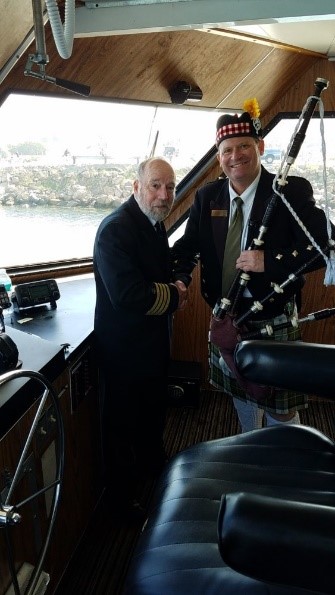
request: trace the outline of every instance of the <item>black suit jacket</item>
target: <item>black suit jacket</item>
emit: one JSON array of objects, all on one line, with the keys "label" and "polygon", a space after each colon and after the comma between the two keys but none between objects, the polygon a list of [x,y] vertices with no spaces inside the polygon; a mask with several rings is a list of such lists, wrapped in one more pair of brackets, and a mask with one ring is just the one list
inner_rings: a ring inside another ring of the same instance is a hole
[{"label": "black suit jacket", "polygon": [[96,289],[96,302],[94,328],[100,362],[108,372],[114,375],[143,376],[156,377],[166,373],[169,359],[170,337],[170,315],[178,306],[178,292],[175,286],[170,284],[172,272],[170,255],[166,233],[164,238],[159,237],[150,221],[143,213],[132,195],[126,202],[103,220],[98,229],[95,240],[93,260]]},{"label": "black suit jacket", "polygon": [[[201,271],[201,292],[206,301],[212,308],[221,297],[222,265],[229,219],[230,199],[227,179],[219,179],[204,186],[197,191],[190,213],[184,236],[177,241],[173,248],[174,276],[187,282],[198,257],[200,261]],[[281,199],[278,198],[268,229],[264,237],[265,267],[265,273],[252,273],[248,286],[254,300],[262,299],[272,291],[271,282],[281,284],[292,272],[296,271],[318,251],[311,247],[311,243]],[[284,195],[313,237],[323,250],[328,244],[326,218],[324,212],[316,206],[311,185],[306,179],[293,176],[287,178],[288,183],[284,188]],[[253,238],[257,238],[264,214],[273,194],[272,187],[274,176],[262,167],[261,177],[256,192],[249,220],[247,248],[251,245]],[[257,317],[262,319],[283,313],[284,305],[292,295],[299,293],[304,281],[301,274],[298,280],[287,285],[283,294],[277,294],[264,304],[264,310]],[[325,260],[321,256],[303,272],[307,272],[325,266]]]}]

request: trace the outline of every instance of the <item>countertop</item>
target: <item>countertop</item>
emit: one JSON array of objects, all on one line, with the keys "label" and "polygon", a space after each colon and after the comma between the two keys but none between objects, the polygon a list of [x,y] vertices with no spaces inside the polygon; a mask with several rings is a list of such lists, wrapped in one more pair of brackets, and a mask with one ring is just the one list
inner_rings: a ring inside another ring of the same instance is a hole
[{"label": "countertop", "polygon": [[[52,382],[61,374],[75,355],[76,351],[93,334],[93,326],[95,299],[95,285],[93,275],[87,275],[77,278],[58,280],[60,295],[56,308],[52,309],[50,304],[22,310],[5,317],[6,326],[5,333],[16,343],[19,354],[19,359],[22,363],[22,369],[31,370],[42,373]],[[31,380],[20,378],[11,381],[0,387],[0,438],[7,431],[30,405],[34,400],[36,391],[31,392]]]},{"label": "countertop", "polygon": [[[13,340],[17,347],[19,352],[19,356],[20,370],[31,370],[45,375],[50,382],[54,381],[62,372],[65,367],[64,349],[60,346],[35,336],[24,333],[11,328],[6,330],[6,334]],[[37,382],[28,378],[16,378],[9,381],[0,387],[0,437],[4,435],[24,413],[34,401],[36,396],[40,394],[41,385],[37,387]]]},{"label": "countertop", "polygon": [[93,331],[95,299],[95,283],[93,274],[74,278],[57,280],[60,296],[56,303],[57,307],[53,310],[49,304],[23,309],[11,315],[11,320],[6,322],[6,333],[11,329],[19,330],[27,334],[32,334],[65,348],[66,357],[82,344]]}]

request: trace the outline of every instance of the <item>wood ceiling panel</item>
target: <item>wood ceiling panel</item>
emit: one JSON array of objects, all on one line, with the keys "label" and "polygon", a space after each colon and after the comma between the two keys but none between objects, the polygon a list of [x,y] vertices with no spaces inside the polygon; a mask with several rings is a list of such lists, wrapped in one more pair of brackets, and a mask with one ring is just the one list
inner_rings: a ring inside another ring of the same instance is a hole
[{"label": "wood ceiling panel", "polygon": [[249,76],[242,81],[237,86],[226,99],[222,102],[221,107],[228,108],[234,106],[238,106],[242,107],[244,99],[252,97],[257,97],[262,112],[267,112],[287,91],[306,72],[317,62],[320,62],[315,58],[308,58],[302,55],[280,50],[274,50]]},{"label": "wood ceiling panel", "polygon": [[[197,31],[167,32],[80,39],[75,39],[72,57],[64,61],[59,56],[47,25],[46,32],[46,46],[50,61],[46,69],[47,75],[67,79],[91,86],[91,96],[144,101],[171,104],[168,90],[178,79],[199,85],[203,92],[203,100],[193,105],[213,108],[242,109],[244,99],[256,96],[264,114],[283,93],[305,72],[314,64],[317,58],[232,38],[212,35]],[[25,77],[23,73],[27,57],[26,53],[13,69],[0,87],[0,94],[7,88],[38,90],[44,93],[67,93],[61,89],[31,77]],[[33,43],[28,52],[35,52]]]},{"label": "wood ceiling panel", "polygon": [[33,25],[32,4],[31,0],[0,0],[0,12],[1,16],[0,25],[0,70],[15,52],[29,32]]},{"label": "wood ceiling panel", "polygon": [[[106,53],[106,62],[109,57],[112,67],[107,73],[103,65],[95,72],[93,84],[93,92],[98,95],[105,91],[104,86],[107,82],[110,96],[134,98],[146,101],[154,99],[159,102],[170,102],[168,90],[177,80],[184,80],[199,85],[205,95],[199,105],[214,107],[221,94],[221,89],[217,88],[216,81],[220,76],[221,68],[209,58],[220,44],[215,43],[203,44],[198,43],[205,38],[195,33],[161,33],[152,35],[144,34],[129,38],[109,38],[104,49]],[[118,76],[117,68],[123,73],[123,77]],[[214,84],[207,84],[212,80]]]}]

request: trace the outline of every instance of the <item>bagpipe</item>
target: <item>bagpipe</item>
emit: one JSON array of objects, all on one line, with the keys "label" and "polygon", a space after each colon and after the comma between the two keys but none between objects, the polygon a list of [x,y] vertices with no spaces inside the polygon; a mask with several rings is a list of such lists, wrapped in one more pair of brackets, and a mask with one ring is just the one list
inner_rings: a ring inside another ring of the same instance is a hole
[{"label": "bagpipe", "polygon": [[[276,325],[265,325],[263,329],[249,330],[246,324],[252,316],[261,312],[266,302],[278,294],[283,294],[288,285],[298,280],[318,259],[323,258],[327,261],[327,256],[334,247],[335,242],[329,238],[327,246],[319,247],[304,226],[297,215],[293,212],[294,217],[313,245],[317,249],[315,253],[294,271],[281,283],[272,283],[267,294],[260,300],[255,300],[245,313],[240,314],[240,309],[250,278],[249,273],[238,271],[230,288],[227,296],[218,300],[213,310],[211,319],[209,340],[220,350],[221,355],[245,392],[259,401],[267,397],[271,388],[256,385],[240,376],[234,361],[234,353],[237,343],[243,340],[254,338],[265,338],[273,335],[275,331],[297,325],[306,320],[319,320],[335,314],[335,308],[325,310],[311,314],[299,321],[294,316],[287,322]],[[260,250],[264,243],[264,238],[271,224],[278,200],[282,200],[289,210],[294,211],[284,196],[282,190],[287,183],[288,174],[297,157],[305,137],[308,126],[321,95],[322,91],[328,87],[328,81],[322,78],[317,78],[315,82],[315,93],[307,100],[278,175],[274,178],[273,192],[269,199],[259,230],[258,236],[252,240],[248,250]]]}]

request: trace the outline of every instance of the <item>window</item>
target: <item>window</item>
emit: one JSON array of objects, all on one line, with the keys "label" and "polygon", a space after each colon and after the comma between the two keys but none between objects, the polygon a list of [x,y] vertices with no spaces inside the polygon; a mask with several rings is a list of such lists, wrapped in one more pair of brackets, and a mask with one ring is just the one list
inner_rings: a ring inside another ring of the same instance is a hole
[{"label": "window", "polygon": [[0,180],[1,264],[4,268],[73,259],[88,258],[92,256],[94,238],[100,220],[131,194],[138,163],[151,155],[161,155],[170,161],[176,172],[178,183],[214,143],[217,112],[198,108],[154,106],[70,98],[51,97],[12,93],[0,107]]},{"label": "window", "polygon": [[[322,120],[318,117],[312,118],[308,125],[306,134],[294,163],[289,169],[288,175],[295,175],[307,178],[312,185],[317,204],[324,209],[328,206],[330,219],[335,223],[335,149],[333,141],[335,130],[335,121],[332,114],[325,114],[326,117]],[[271,172],[277,174],[294,135],[299,119],[288,114],[283,114],[278,117],[278,122],[265,137],[265,149],[262,164]],[[324,143],[325,153],[323,153],[322,128],[324,128]],[[325,173],[324,170],[324,156],[325,158]]]}]

